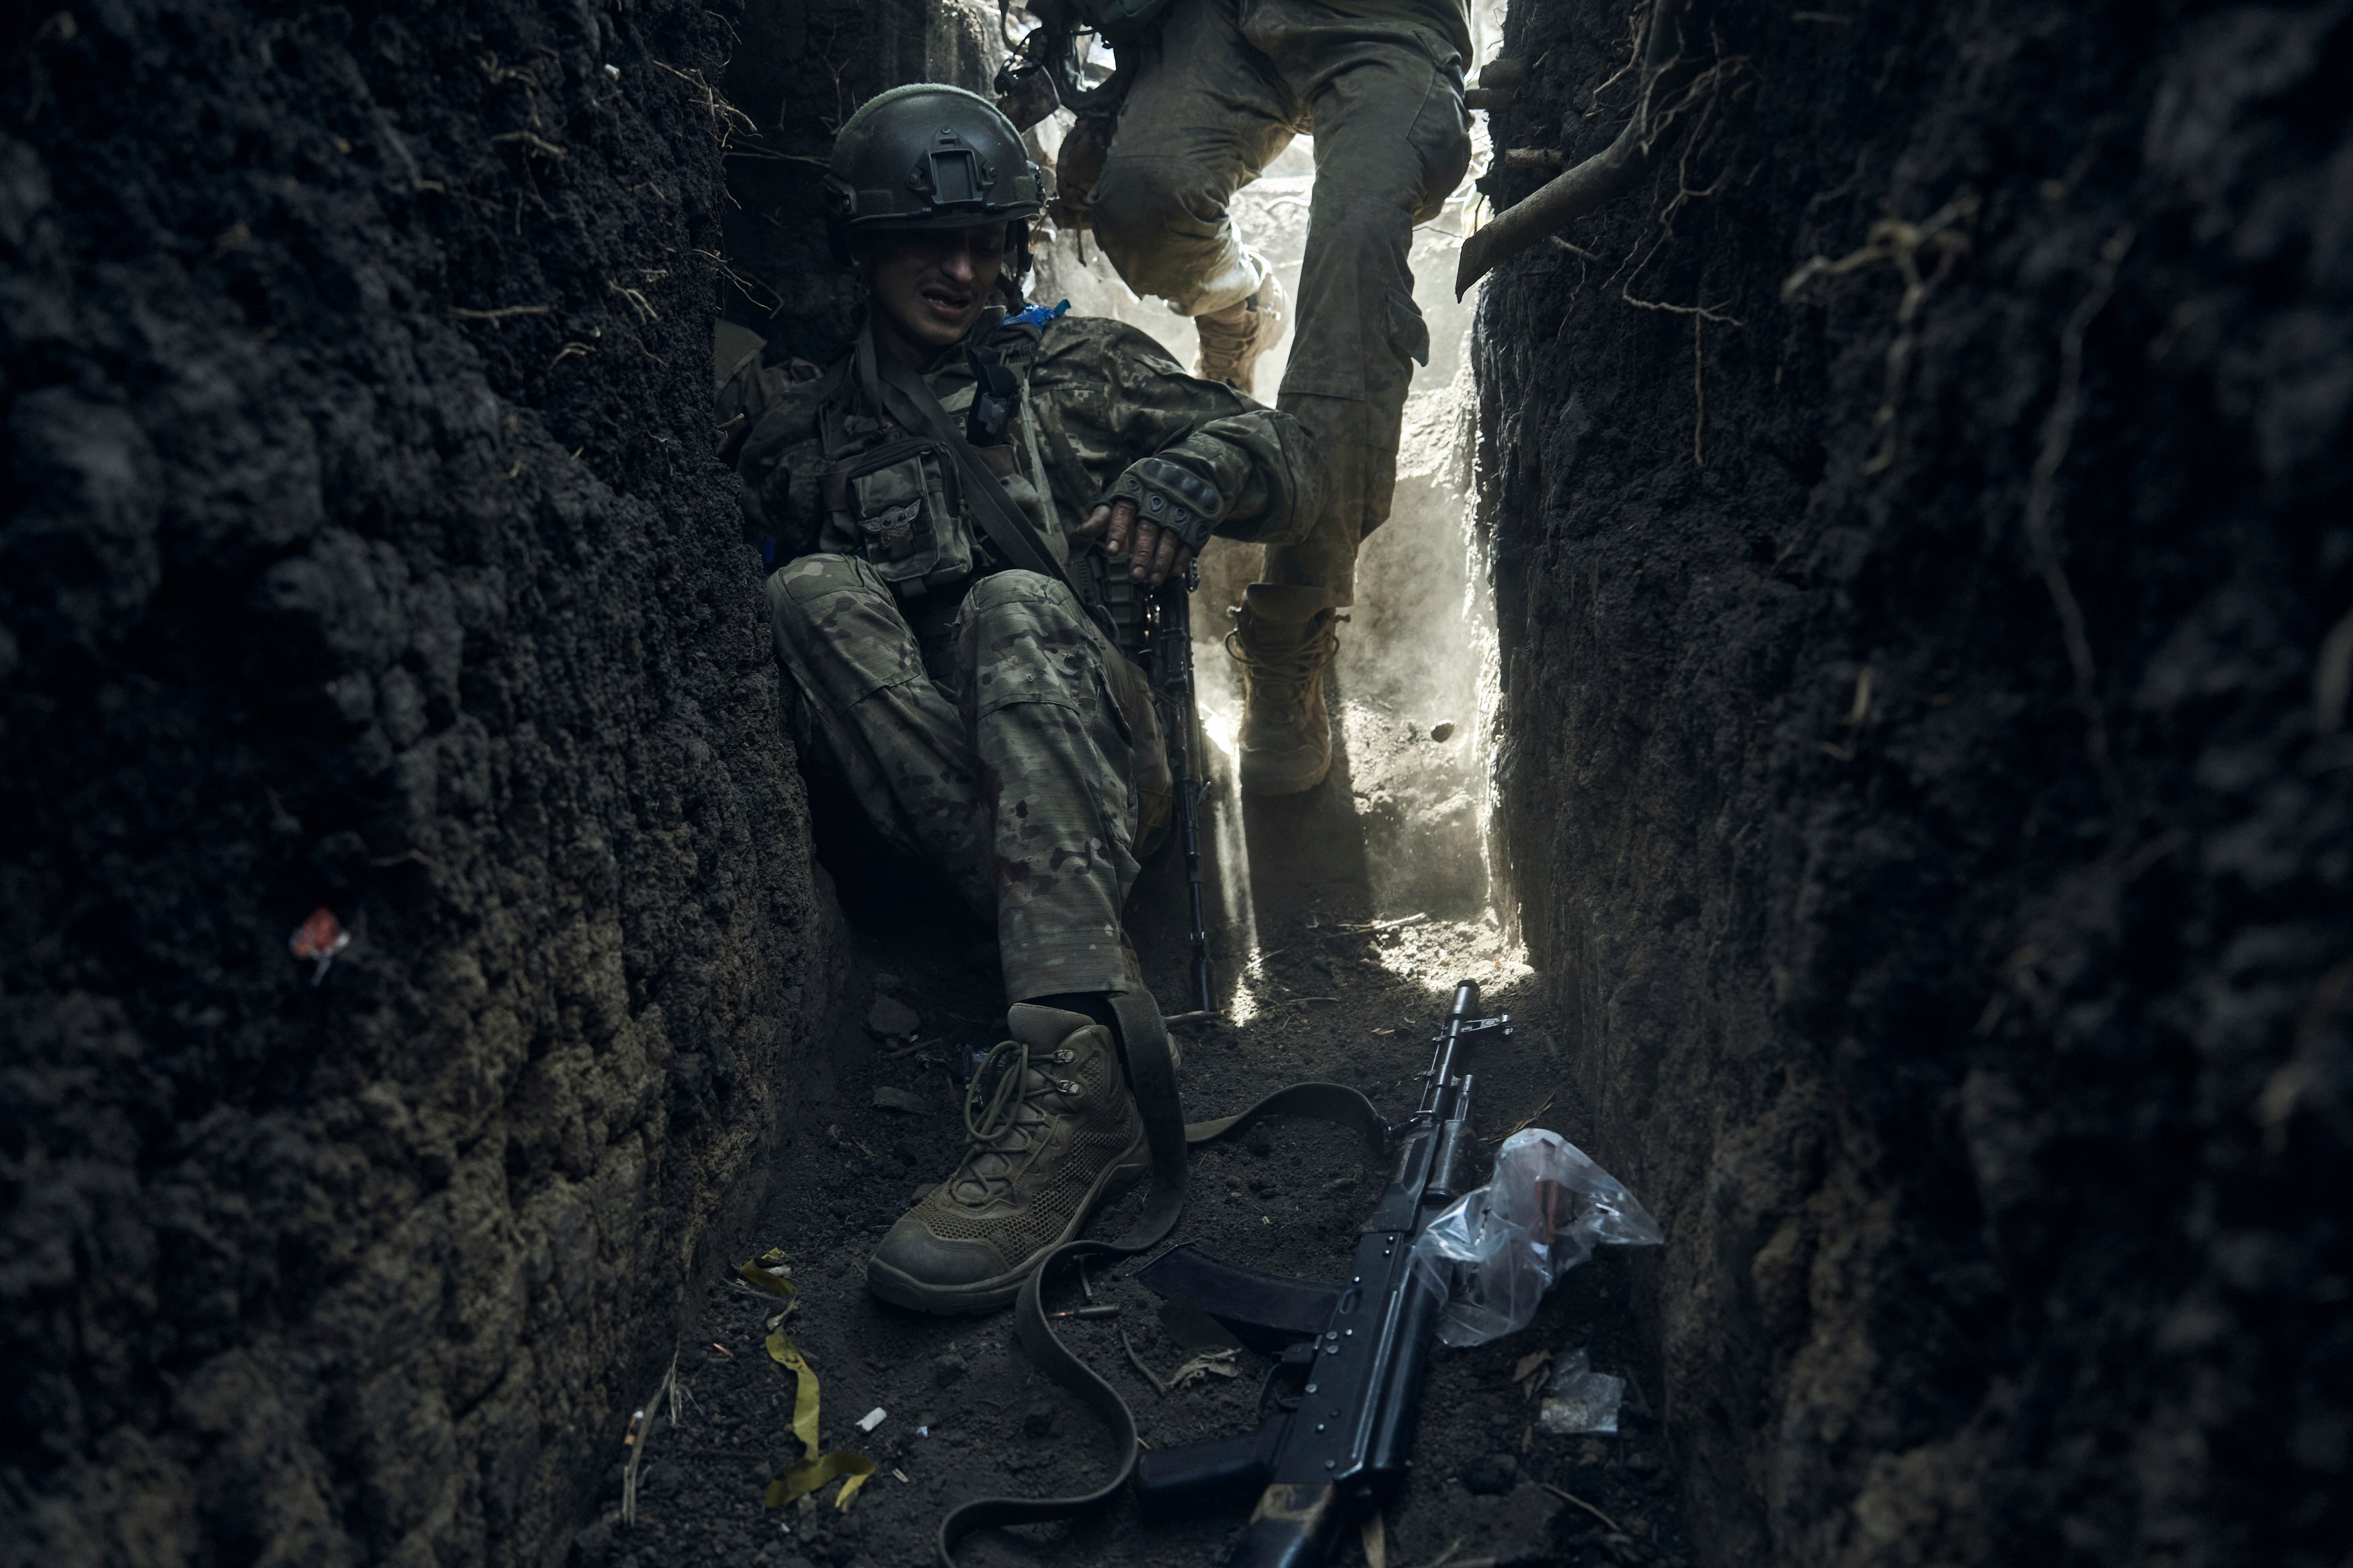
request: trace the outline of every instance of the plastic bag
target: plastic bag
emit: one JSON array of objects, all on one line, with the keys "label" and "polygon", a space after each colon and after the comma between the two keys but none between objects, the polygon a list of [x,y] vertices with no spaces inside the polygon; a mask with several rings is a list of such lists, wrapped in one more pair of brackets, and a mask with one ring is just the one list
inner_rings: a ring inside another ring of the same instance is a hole
[{"label": "plastic bag", "polygon": [[1520,1330],[1530,1321],[1543,1295],[1563,1273],[1585,1260],[1598,1244],[1657,1245],[1664,1240],[1659,1226],[1627,1189],[1575,1146],[1550,1131],[1530,1128],[1504,1141],[1489,1184],[1467,1194],[1433,1220],[1416,1243],[1412,1270],[1451,1298],[1438,1330],[1440,1340],[1454,1348],[1480,1344]]},{"label": "plastic bag", "polygon": [[1536,1425],[1547,1434],[1616,1433],[1625,1379],[1590,1370],[1588,1352],[1581,1348],[1561,1361],[1546,1391]]}]

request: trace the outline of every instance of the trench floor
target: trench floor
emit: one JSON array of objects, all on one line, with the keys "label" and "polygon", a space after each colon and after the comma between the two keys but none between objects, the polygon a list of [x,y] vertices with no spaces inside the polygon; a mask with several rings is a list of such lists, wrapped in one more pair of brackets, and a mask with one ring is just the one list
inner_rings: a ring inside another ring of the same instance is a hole
[{"label": "trench floor", "polygon": [[[947,1070],[955,1047],[995,1041],[1002,1025],[994,950],[981,928],[941,916],[943,899],[914,878],[843,879],[856,966],[828,1052],[803,1086],[799,1121],[750,1250],[782,1247],[800,1293],[786,1328],[821,1381],[821,1444],[870,1455],[881,1468],[843,1510],[828,1489],[773,1514],[762,1506],[767,1480],[799,1454],[790,1426],[795,1382],[762,1349],[777,1301],[718,1273],[677,1345],[677,1421],[653,1420],[638,1460],[634,1523],[624,1521],[621,1456],[603,1474],[598,1518],[575,1542],[577,1568],[640,1568],[703,1562],[865,1568],[928,1563],[944,1510],[974,1495],[1068,1495],[1098,1486],[1112,1462],[1109,1431],[1029,1364],[1005,1315],[934,1319],[878,1302],[863,1288],[866,1252],[917,1194],[950,1168],[963,1146],[961,1096]],[[1407,1111],[1455,978],[1480,979],[1489,1011],[1511,1011],[1518,1034],[1476,1058],[1482,1152],[1524,1123],[1583,1141],[1566,1037],[1488,915],[1374,909],[1345,784],[1287,801],[1249,804],[1239,820],[1253,872],[1254,952],[1220,937],[1227,1024],[1180,1029],[1187,1114],[1197,1119],[1238,1108],[1281,1082],[1324,1078],[1362,1087],[1392,1119]],[[1411,1479],[1386,1512],[1379,1542],[1345,1542],[1332,1560],[1399,1568],[1688,1563],[1658,1415],[1661,1379],[1643,1353],[1628,1302],[1641,1254],[1608,1247],[1560,1282],[1523,1332],[1461,1352],[1434,1346]],[[1175,1238],[1240,1263],[1287,1273],[1338,1273],[1379,1178],[1352,1138],[1316,1122],[1281,1121],[1194,1154],[1189,1202]],[[1164,1394],[1132,1364],[1121,1335],[1164,1378],[1189,1358],[1157,1322],[1158,1300],[1131,1279],[1140,1258],[1091,1274],[1095,1301],[1120,1307],[1118,1318],[1057,1325],[1132,1405],[1145,1440],[1158,1447],[1250,1429],[1265,1360],[1240,1352],[1235,1371]],[[1019,1563],[1217,1564],[1248,1507],[1172,1519],[1145,1516],[1125,1498],[1092,1520],[974,1536],[958,1557],[976,1568]],[[1550,1436],[1536,1426],[1538,1403],[1514,1377],[1533,1354],[1579,1351],[1629,1383],[1615,1435]],[[1182,868],[1172,857],[1149,868],[1132,910],[1138,948],[1167,1011],[1185,992]],[[884,997],[913,1011],[892,1035],[870,1026],[872,1003]],[[1098,1215],[1092,1234],[1120,1234],[1135,1197]],[[1208,810],[1236,811],[1228,791]]]}]

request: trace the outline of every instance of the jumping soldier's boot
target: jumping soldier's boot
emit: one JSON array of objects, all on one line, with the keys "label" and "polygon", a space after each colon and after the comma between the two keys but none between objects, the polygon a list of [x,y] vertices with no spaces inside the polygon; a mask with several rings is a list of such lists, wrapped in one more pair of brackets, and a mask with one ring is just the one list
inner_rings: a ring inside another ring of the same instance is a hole
[{"label": "jumping soldier's boot", "polygon": [[1225,311],[1193,318],[1199,336],[1200,348],[1194,373],[1203,379],[1224,383],[1249,395],[1253,393],[1255,367],[1259,360],[1281,341],[1289,322],[1290,302],[1274,273],[1268,271],[1258,289],[1240,303],[1239,313]]},{"label": "jumping soldier's boot", "polygon": [[1043,1252],[1076,1236],[1092,1212],[1135,1183],[1151,1166],[1145,1131],[1110,1029],[1080,1014],[1023,1003],[1008,1010],[1009,1039],[997,1046],[974,1079],[965,1113],[970,1141],[958,1168],[893,1225],[869,1260],[868,1284],[875,1295],[899,1305],[939,1314],[977,1313],[1009,1305]]},{"label": "jumping soldier's boot", "polygon": [[1321,590],[1253,584],[1225,645],[1242,669],[1245,710],[1239,740],[1240,788],[1245,795],[1267,796],[1303,793],[1323,782],[1332,757],[1330,721],[1324,695],[1324,675],[1336,649],[1335,612],[1320,605]]}]

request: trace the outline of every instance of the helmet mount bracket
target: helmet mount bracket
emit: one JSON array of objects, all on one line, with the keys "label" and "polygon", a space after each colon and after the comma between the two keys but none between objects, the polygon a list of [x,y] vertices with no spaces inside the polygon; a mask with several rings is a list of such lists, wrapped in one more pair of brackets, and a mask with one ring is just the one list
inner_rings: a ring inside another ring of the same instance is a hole
[{"label": "helmet mount bracket", "polygon": [[981,201],[987,182],[984,182],[978,154],[968,148],[955,147],[932,150],[925,158],[928,167],[928,191],[934,206],[963,206]]}]

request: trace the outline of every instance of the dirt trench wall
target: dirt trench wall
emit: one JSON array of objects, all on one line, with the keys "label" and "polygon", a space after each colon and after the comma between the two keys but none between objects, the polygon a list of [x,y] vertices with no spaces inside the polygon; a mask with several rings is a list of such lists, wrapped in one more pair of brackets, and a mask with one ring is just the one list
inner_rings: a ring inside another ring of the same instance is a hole
[{"label": "dirt trench wall", "polygon": [[[664,1360],[683,1284],[700,1257],[735,1244],[828,983],[828,928],[812,891],[803,802],[731,480],[707,458],[723,174],[712,92],[732,48],[732,14],[665,0],[378,9],[129,0],[12,19],[0,91],[0,987],[1,1562],[152,1563],[537,1561],[562,1545]],[[355,938],[320,984],[288,954],[289,931],[324,905]]]},{"label": "dirt trench wall", "polygon": [[[1712,9],[1713,85],[1641,192],[1504,269],[1482,302],[1482,451],[1505,680],[1503,833],[1535,956],[1577,1015],[1598,1155],[1651,1203],[1672,1235],[1645,1287],[1693,1524],[1710,1564],[2336,1564],[2353,1529],[2348,1037],[2353,458],[2353,143],[2346,121],[2353,7],[1846,5],[1808,12],[1728,0]],[[1497,145],[1594,153],[1622,122],[1630,89],[1624,8],[1519,3],[1506,47],[1534,83],[1495,122]],[[1503,203],[1546,177],[1516,167],[1488,181]]]}]

